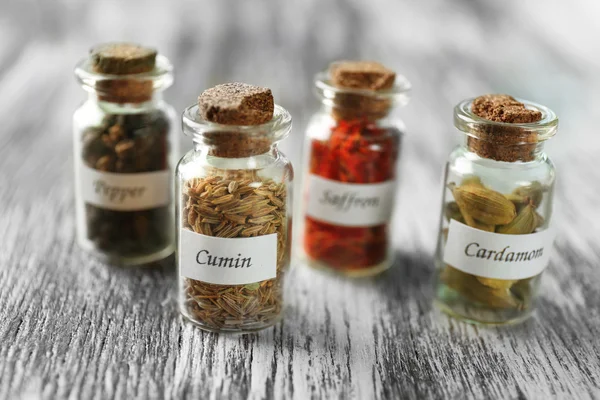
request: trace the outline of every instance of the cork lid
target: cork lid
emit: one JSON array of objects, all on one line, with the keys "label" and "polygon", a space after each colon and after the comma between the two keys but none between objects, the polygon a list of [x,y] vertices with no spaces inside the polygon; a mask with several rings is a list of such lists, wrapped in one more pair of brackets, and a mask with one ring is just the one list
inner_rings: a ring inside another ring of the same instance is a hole
[{"label": "cork lid", "polygon": [[107,43],[96,46],[90,50],[90,57],[92,61],[93,69],[97,72],[105,74],[123,75],[150,72],[155,68],[156,62],[157,50],[139,45],[130,43]]},{"label": "cork lid", "polygon": [[485,95],[475,98],[472,103],[472,112],[480,117],[494,122],[513,123],[533,123],[542,119],[542,114],[539,110],[526,108],[525,104],[508,95],[498,94]]},{"label": "cork lid", "polygon": [[130,43],[107,43],[93,47],[88,56],[80,61],[75,68],[76,77],[85,90],[98,94],[98,100],[117,103],[139,103],[151,100],[154,92],[166,89],[173,81],[171,64],[167,58],[159,54],[153,49]]},{"label": "cork lid", "polygon": [[468,135],[467,145],[469,149],[482,157],[504,162],[529,161],[535,159],[537,144],[553,136],[557,131],[558,120],[555,114],[546,107],[504,94],[491,94],[463,101],[455,109],[455,126]]},{"label": "cork lid", "polygon": [[362,89],[375,91],[389,89],[393,87],[396,76],[395,72],[381,64],[373,61],[339,61],[331,64],[329,68],[332,84],[337,87],[344,88]]},{"label": "cork lid", "polygon": [[199,96],[198,101],[199,109],[202,117],[208,121],[228,125],[257,125],[265,123],[272,119],[274,110],[274,101],[272,93],[270,89],[238,82],[222,84],[206,90]]},{"label": "cork lid", "polygon": [[248,157],[268,152],[273,144],[289,134],[292,122],[290,114],[282,107],[275,104],[271,90],[243,83],[228,83],[205,90],[198,98],[198,103],[189,107],[184,111],[183,118],[184,133],[193,137],[194,141],[207,146],[211,155],[226,158],[235,158]]},{"label": "cork lid", "polygon": [[338,61],[331,64],[328,70],[317,75],[315,79],[315,86],[324,103],[331,106],[331,114],[335,120],[376,120],[386,117],[393,106],[404,105],[408,103],[411,86],[407,79],[402,75],[398,75],[391,69],[375,61]]}]

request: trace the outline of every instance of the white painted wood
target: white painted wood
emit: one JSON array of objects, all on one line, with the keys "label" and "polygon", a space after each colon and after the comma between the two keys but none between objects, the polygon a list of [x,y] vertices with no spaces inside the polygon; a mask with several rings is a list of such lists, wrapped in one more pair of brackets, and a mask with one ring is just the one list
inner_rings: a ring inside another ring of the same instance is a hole
[{"label": "white painted wood", "polygon": [[[0,3],[0,398],[14,399],[307,398],[600,398],[600,202],[599,138],[597,131],[600,85],[598,5],[590,1],[499,2],[463,1],[398,2],[389,0],[355,1],[127,1],[96,0],[87,3],[8,0]],[[295,119],[294,133],[281,146],[298,168],[304,124],[317,105],[311,93],[311,76],[336,58],[376,58],[404,73],[415,85],[412,103],[400,112],[409,130],[404,142],[394,237],[398,255],[396,267],[377,280],[354,281],[332,278],[296,264],[289,277],[285,322],[271,329],[245,337],[205,333],[181,321],[176,310],[175,275],[172,258],[149,269],[118,269],[93,260],[75,245],[70,120],[73,111],[85,96],[71,75],[74,65],[93,43],[118,39],[154,44],[176,65],[176,83],[165,96],[180,111],[204,88],[225,81],[243,81],[272,87],[278,102],[290,109]],[[452,129],[452,106],[461,99],[489,92],[505,92],[550,106],[561,118],[560,132],[546,148],[557,165],[559,176],[554,224],[558,233],[553,261],[543,280],[543,296],[537,317],[522,325],[509,328],[480,328],[456,322],[431,309],[432,256],[439,213],[441,170],[447,154],[460,137]]]}]

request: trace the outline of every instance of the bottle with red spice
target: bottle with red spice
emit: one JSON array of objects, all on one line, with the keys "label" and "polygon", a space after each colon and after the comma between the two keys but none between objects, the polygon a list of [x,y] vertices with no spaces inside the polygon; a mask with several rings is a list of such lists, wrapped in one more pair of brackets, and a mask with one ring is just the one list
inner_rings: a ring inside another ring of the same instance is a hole
[{"label": "bottle with red spice", "polygon": [[408,103],[410,87],[408,80],[376,62],[356,61],[340,61],[330,65],[329,70],[318,74],[315,79],[315,87],[322,104],[321,110],[313,116],[307,128],[305,154],[305,166],[303,187],[304,201],[302,211],[302,252],[309,266],[328,270],[350,276],[367,276],[376,274],[388,268],[392,260],[390,245],[390,223],[393,210],[396,187],[396,170],[403,127],[402,121],[391,117],[392,110]]}]

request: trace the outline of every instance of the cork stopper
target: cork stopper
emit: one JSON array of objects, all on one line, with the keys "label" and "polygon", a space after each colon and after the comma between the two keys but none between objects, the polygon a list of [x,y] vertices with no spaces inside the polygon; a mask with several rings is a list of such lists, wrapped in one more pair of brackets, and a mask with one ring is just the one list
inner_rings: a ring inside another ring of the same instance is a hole
[{"label": "cork stopper", "polygon": [[[226,83],[206,90],[198,97],[198,109],[201,117],[207,121],[223,125],[249,126],[265,124],[273,119],[274,109],[274,99],[270,89],[242,83]],[[270,149],[272,141],[264,136],[268,132],[238,132],[232,127],[232,131],[220,130],[205,133],[204,141],[210,148],[210,154],[218,157],[233,158],[248,157],[254,155],[263,154]]]},{"label": "cork stopper", "polygon": [[329,74],[332,85],[338,88],[364,91],[364,93],[338,92],[333,100],[334,106],[332,112],[333,117],[337,120],[348,120],[359,119],[376,120],[385,117],[391,108],[391,101],[386,98],[380,98],[376,96],[377,91],[391,89],[394,85],[396,76],[395,72],[376,62],[370,61],[339,61],[331,64],[329,68]]},{"label": "cork stopper", "polygon": [[206,132],[204,138],[204,142],[209,148],[209,154],[213,156],[228,158],[240,158],[263,154],[269,151],[272,143],[268,138],[252,136],[249,133],[221,131]]},{"label": "cork stopper", "polygon": [[243,83],[226,83],[206,90],[199,96],[198,101],[199,108],[201,115],[205,120],[226,125],[258,125],[268,122],[273,118],[274,106],[274,102],[272,93],[270,89],[251,85]]},{"label": "cork stopper", "polygon": [[523,103],[508,95],[500,94],[478,96],[471,104],[471,111],[476,115],[484,119],[494,122],[504,123],[508,125],[490,124],[477,128],[477,137],[469,137],[467,143],[468,148],[482,157],[506,162],[525,161],[532,161],[535,157],[535,151],[538,141],[537,134],[530,130],[525,130],[518,126],[512,127],[508,124],[523,124],[539,122],[542,118],[542,113],[537,110],[527,109]]},{"label": "cork stopper", "polygon": [[472,109],[473,113],[485,119],[496,122],[513,123],[529,123],[536,122],[542,119],[542,115],[540,111],[525,108],[525,105],[509,95],[498,94],[496,95],[484,95],[475,99],[472,104]]},{"label": "cork stopper", "polygon": [[338,87],[343,88],[347,88],[371,90],[379,90],[390,89],[394,84],[396,73],[377,62],[369,61],[339,61],[330,65],[330,73],[333,84]]},{"label": "cork stopper", "polygon": [[[90,50],[90,58],[93,71],[101,74],[126,76],[150,72],[155,69],[157,50],[130,43],[107,43],[96,46]],[[108,79],[98,82],[97,89],[101,100],[120,103],[138,103],[150,100],[152,96],[152,81],[143,79],[136,79],[132,77],[132,79]]]},{"label": "cork stopper", "polygon": [[130,43],[108,43],[99,45],[91,49],[90,54],[94,70],[100,73],[106,74],[123,75],[145,73],[153,70],[156,62],[157,51],[153,49]]}]

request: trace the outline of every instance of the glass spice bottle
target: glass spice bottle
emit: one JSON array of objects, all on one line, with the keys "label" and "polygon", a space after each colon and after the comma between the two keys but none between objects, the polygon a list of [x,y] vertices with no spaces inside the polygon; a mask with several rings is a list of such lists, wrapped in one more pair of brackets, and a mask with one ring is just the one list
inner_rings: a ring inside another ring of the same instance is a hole
[{"label": "glass spice bottle", "polygon": [[199,98],[199,104],[187,108],[183,115],[183,132],[194,140],[194,148],[183,157],[177,168],[178,218],[179,307],[183,316],[205,330],[223,332],[245,332],[259,330],[275,324],[282,316],[284,275],[290,264],[291,222],[292,200],[291,195],[293,172],[291,164],[276,146],[290,133],[292,121],[290,115],[282,106],[274,105],[271,90],[239,83],[221,85],[205,91]]},{"label": "glass spice bottle", "polygon": [[314,115],[308,125],[305,141],[305,167],[303,185],[302,228],[303,236],[301,252],[306,262],[311,266],[350,276],[366,276],[376,274],[388,268],[392,261],[389,223],[392,215],[396,185],[396,168],[404,124],[399,120],[388,117],[394,108],[407,104],[409,98],[410,82],[378,63],[341,61],[331,64],[328,72],[319,73],[315,79],[316,91],[322,102],[322,109]]},{"label": "glass spice bottle", "polygon": [[89,94],[87,101],[74,113],[74,145],[77,227],[77,238],[80,246],[111,262],[130,265],[150,262],[163,258],[171,253],[174,247],[171,177],[175,160],[173,150],[178,147],[172,129],[175,113],[162,99],[162,91],[172,84],[172,67],[168,60],[152,49],[128,43],[108,43],[93,48],[89,56],[78,63],[75,70],[76,79]]},{"label": "glass spice bottle", "polygon": [[528,317],[535,308],[541,274],[548,264],[553,238],[550,226],[555,175],[555,168],[543,150],[544,142],[556,133],[559,120],[549,108],[528,101],[518,100],[506,95],[487,95],[474,99],[465,100],[456,106],[454,114],[454,125],[465,134],[465,142],[452,152],[446,166],[440,230],[436,258],[436,304],[449,315],[474,323],[497,324],[517,323]]}]

